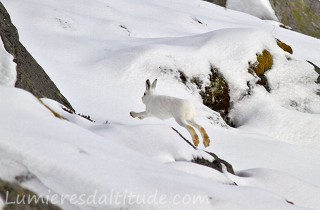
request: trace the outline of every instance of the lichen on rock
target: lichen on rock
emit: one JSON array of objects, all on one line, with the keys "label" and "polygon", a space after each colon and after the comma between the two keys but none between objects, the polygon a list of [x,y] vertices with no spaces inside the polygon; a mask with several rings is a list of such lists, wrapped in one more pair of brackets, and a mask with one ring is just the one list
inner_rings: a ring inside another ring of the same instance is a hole
[{"label": "lichen on rock", "polygon": [[265,49],[262,52],[257,54],[257,61],[253,63],[250,63],[249,61],[249,65],[248,72],[254,76],[255,76],[259,77],[259,81],[258,79],[257,84],[262,85],[269,93],[270,91],[270,89],[267,78],[265,75],[265,71],[266,72],[272,68],[273,62],[273,57],[269,51]]},{"label": "lichen on rock", "polygon": [[[219,112],[222,118],[228,123],[229,121],[228,115],[231,104],[230,102],[229,89],[228,84],[223,77],[218,71],[219,70],[211,65],[211,73],[209,76],[209,81],[210,81],[209,85],[205,86],[203,90],[202,88],[199,93],[201,96],[203,100],[203,104],[215,111]],[[197,81],[196,79],[191,80],[193,81]],[[198,86],[200,85],[198,81],[197,85]]]},{"label": "lichen on rock", "polygon": [[270,70],[273,64],[273,58],[271,54],[268,50],[263,50],[261,55],[261,53],[258,53],[257,56],[257,62],[255,62],[251,68],[253,69],[257,76],[259,76],[263,75],[266,71]]},{"label": "lichen on rock", "polygon": [[276,39],[277,43],[278,46],[285,51],[291,54],[293,54],[293,49],[291,48],[292,47],[283,42],[278,39]]}]

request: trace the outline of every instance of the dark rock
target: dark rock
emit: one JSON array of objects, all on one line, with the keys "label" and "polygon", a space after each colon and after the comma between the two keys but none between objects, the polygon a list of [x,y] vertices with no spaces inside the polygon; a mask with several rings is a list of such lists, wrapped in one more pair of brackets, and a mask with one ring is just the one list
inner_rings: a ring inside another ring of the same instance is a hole
[{"label": "dark rock", "polygon": [[320,71],[320,67],[319,67],[313,63],[309,61],[306,61],[309,63],[314,66],[315,71],[319,74],[318,78],[317,79],[316,83],[320,84]]},{"label": "dark rock", "polygon": [[262,85],[269,93],[271,91],[267,78],[265,75],[263,75],[259,76],[260,79],[257,83],[257,84]]},{"label": "dark rock", "polygon": [[18,32],[16,28],[12,23],[9,15],[2,3],[0,1],[0,35],[3,42],[6,50],[14,57],[14,61],[17,65],[17,80],[15,86],[23,89],[30,92],[34,95],[39,98],[43,97],[52,99],[56,101],[73,110],[72,106],[65,97],[61,94],[59,90],[43,69],[30,54],[26,49],[20,42]]},{"label": "dark rock", "polygon": [[[44,198],[42,198],[37,195],[31,191],[22,187],[19,184],[7,182],[0,179],[0,195],[3,200],[8,202],[4,207],[3,209],[6,210],[60,210],[60,208],[52,204]],[[28,198],[30,198],[29,200],[28,202]]]},{"label": "dark rock", "polygon": [[[223,173],[222,169],[222,165],[225,165],[228,172],[232,174],[234,174],[234,172],[233,168],[231,164],[224,160],[219,158],[216,154],[210,152],[204,151],[213,157],[215,159],[211,162],[203,158],[196,158],[192,160],[192,162],[198,164],[209,167]],[[196,150],[198,149],[192,144],[181,134],[174,128],[172,127],[173,130],[188,144]]]},{"label": "dark rock", "polygon": [[214,157],[214,161],[212,162],[209,161],[203,158],[197,158],[192,161],[192,162],[205,166],[212,168],[219,171],[219,172],[223,173],[222,169],[222,165],[225,165],[229,173],[234,174],[234,172],[233,168],[231,164],[224,160],[219,158],[218,156],[213,153],[209,152],[205,152],[207,153],[213,157]]},{"label": "dark rock", "polygon": [[320,39],[320,1],[316,0],[270,0],[271,5],[273,8],[277,17],[278,17],[279,21],[288,26],[294,30]]},{"label": "dark rock", "polygon": [[226,7],[226,4],[227,0],[203,0],[217,5],[224,7]]}]

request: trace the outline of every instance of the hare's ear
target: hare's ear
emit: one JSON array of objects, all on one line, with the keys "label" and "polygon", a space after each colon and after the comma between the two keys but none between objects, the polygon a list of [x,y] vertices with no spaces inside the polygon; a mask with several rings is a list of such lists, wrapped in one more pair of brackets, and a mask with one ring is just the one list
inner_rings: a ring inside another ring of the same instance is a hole
[{"label": "hare's ear", "polygon": [[147,79],[146,82],[146,90],[150,90],[151,86],[149,79]]},{"label": "hare's ear", "polygon": [[156,88],[157,83],[157,79],[155,79],[152,84],[151,88],[154,89]]}]

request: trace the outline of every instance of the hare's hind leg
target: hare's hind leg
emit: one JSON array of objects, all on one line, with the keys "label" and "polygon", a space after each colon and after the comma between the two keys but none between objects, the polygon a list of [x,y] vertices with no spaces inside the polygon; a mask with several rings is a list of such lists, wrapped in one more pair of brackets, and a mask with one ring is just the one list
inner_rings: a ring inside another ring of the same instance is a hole
[{"label": "hare's hind leg", "polygon": [[203,139],[203,143],[205,147],[208,147],[210,144],[210,140],[208,135],[204,128],[202,126],[198,124],[193,120],[188,120],[188,124],[189,123],[193,126],[197,128],[200,132]]},{"label": "hare's hind leg", "polygon": [[176,122],[181,126],[186,128],[190,134],[192,138],[194,145],[197,147],[199,143],[199,138],[195,131],[193,127],[189,125],[184,121],[179,119],[176,119]]}]

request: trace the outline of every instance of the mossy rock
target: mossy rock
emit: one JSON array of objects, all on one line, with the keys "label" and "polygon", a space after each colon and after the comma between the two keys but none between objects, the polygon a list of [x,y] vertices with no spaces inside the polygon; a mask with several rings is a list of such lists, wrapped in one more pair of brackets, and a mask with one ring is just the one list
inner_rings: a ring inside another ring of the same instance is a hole
[{"label": "mossy rock", "polygon": [[285,51],[291,54],[293,54],[293,49],[291,48],[292,47],[283,42],[278,39],[276,39],[277,43],[278,46]]},{"label": "mossy rock", "polygon": [[[229,88],[227,83],[223,77],[218,71],[218,69],[217,69],[212,66],[211,67],[211,74],[209,75],[210,83],[209,85],[204,87],[205,88],[200,91],[200,94],[203,100],[203,104],[215,111],[219,112],[222,118],[228,123],[229,121],[228,117],[230,106],[231,106],[229,92]],[[198,81],[194,79],[193,79],[192,81]],[[199,86],[199,83],[195,85]]]},{"label": "mossy rock", "polygon": [[0,179],[0,195],[3,200],[9,202],[4,206],[3,210],[61,210],[60,208],[52,204],[43,198],[42,200],[38,195],[37,195],[31,191],[22,187],[19,184],[7,182]]}]

